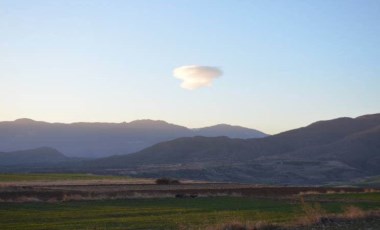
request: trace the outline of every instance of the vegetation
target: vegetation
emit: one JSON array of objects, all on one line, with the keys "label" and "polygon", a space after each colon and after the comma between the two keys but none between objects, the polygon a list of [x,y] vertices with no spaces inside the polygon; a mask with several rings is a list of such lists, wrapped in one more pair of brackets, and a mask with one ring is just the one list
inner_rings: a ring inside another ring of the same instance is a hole
[{"label": "vegetation", "polygon": [[306,199],[315,200],[320,200],[322,199],[327,201],[344,202],[354,202],[352,201],[359,202],[375,202],[380,204],[380,193],[378,192],[368,192],[364,193],[349,193],[341,194],[337,193],[323,194],[311,196],[306,196]]},{"label": "vegetation", "polygon": [[169,184],[175,185],[180,184],[179,180],[172,179],[168,178],[158,178],[160,179],[156,179],[155,183],[161,185],[171,185]]},{"label": "vegetation", "polygon": [[84,174],[80,174],[58,173],[54,173],[56,174],[49,173],[43,174],[45,173],[37,173],[33,174],[0,174],[0,182],[16,182],[45,181],[62,181],[83,180],[87,180],[120,179],[128,179],[128,177],[124,176],[112,176],[104,175]]},{"label": "vegetation", "polygon": [[[0,207],[0,229],[10,229],[14,230],[21,229],[176,229],[180,228],[187,229],[201,229],[212,226],[220,226],[224,223],[241,223],[252,226],[259,223],[286,224],[296,221],[303,216],[315,221],[312,217],[342,213],[348,213],[354,217],[358,212],[362,216],[362,211],[374,210],[380,208],[380,193],[370,193],[360,195],[361,200],[351,194],[343,194],[309,195],[313,202],[309,202],[306,196],[304,203],[300,199],[296,200],[280,199],[275,200],[271,198],[262,199],[245,197],[204,197],[193,199],[177,199],[173,198],[147,199],[108,200],[100,201],[79,201],[55,203],[2,203]],[[325,202],[316,202],[321,199]]]}]

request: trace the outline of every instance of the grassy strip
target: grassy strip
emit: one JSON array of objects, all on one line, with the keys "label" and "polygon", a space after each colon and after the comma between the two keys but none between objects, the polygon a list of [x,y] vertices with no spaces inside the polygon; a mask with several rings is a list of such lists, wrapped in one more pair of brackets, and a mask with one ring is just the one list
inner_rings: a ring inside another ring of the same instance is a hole
[{"label": "grassy strip", "polygon": [[124,176],[112,176],[104,175],[82,174],[72,174],[66,173],[58,174],[53,174],[49,173],[45,174],[42,173],[38,174],[31,174],[27,173],[29,174],[0,174],[0,182],[23,182],[46,181],[59,181],[82,180],[107,180],[118,179],[116,180],[125,179],[129,179],[133,180],[133,178],[131,178]]},{"label": "grassy strip", "polygon": [[316,196],[316,198],[334,201],[354,201],[352,200],[359,201],[367,201],[380,202],[380,193],[378,192],[373,192],[369,193],[356,193],[336,194],[325,194]]}]

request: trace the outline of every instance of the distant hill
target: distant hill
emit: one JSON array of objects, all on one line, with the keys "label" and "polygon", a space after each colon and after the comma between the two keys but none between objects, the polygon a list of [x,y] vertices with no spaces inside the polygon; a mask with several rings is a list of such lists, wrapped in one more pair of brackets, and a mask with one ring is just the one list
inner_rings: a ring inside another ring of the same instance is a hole
[{"label": "distant hill", "polygon": [[194,135],[197,136],[214,137],[223,136],[227,136],[231,138],[239,138],[243,139],[254,138],[259,138],[268,136],[268,135],[262,132],[255,130],[239,126],[235,126],[224,124],[220,124],[218,125],[212,126],[198,129],[194,129]]},{"label": "distant hill", "polygon": [[47,147],[41,147],[41,148],[26,150],[17,151],[9,152],[0,152],[0,166],[21,166],[42,165],[47,165],[47,164],[64,162],[70,160],[66,156],[59,152],[55,149]]},{"label": "distant hill", "polygon": [[200,135],[207,136],[223,136],[245,138],[257,138],[267,136],[267,135],[259,131],[242,127],[226,125],[220,125],[197,129],[192,129],[168,123],[164,121],[144,120],[138,120],[127,123],[91,123],[83,122],[67,124],[42,122],[24,118],[13,121],[0,122],[0,151],[15,151],[21,149],[26,149],[37,148],[41,146],[48,146],[56,149],[68,156],[75,157],[100,157],[109,156],[117,154],[125,154],[138,151],[157,143],[183,137],[188,137]]},{"label": "distant hill", "polygon": [[200,179],[226,181],[288,183],[322,183],[326,182],[348,180],[359,177],[380,174],[380,122],[380,114],[374,114],[354,118],[341,118],[325,121],[320,121],[305,127],[258,139],[233,139],[225,137],[187,137],[157,144],[136,153],[122,156],[114,156],[89,162],[88,167],[94,167],[128,169],[137,174],[147,176],[180,176],[192,179]]},{"label": "distant hill", "polygon": [[231,139],[227,137],[207,137],[197,136],[195,137],[191,137],[181,138],[174,140],[157,144],[151,147],[149,147],[139,152],[127,155],[113,156],[93,161],[94,163],[98,162],[100,167],[105,167],[116,168],[140,165],[174,164],[203,162],[219,162],[223,161],[228,162],[234,162],[242,160],[241,154],[245,154],[252,149],[249,143],[246,142],[242,139]]}]

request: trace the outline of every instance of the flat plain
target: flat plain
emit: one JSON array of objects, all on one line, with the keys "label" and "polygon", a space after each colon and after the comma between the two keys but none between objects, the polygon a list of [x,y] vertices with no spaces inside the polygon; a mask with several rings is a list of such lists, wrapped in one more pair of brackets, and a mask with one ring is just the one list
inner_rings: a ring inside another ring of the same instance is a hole
[{"label": "flat plain", "polygon": [[[380,209],[380,193],[375,190],[348,188],[299,187],[267,187],[241,184],[191,183],[176,185],[134,184],[134,178],[127,178],[132,184],[119,184],[121,178],[116,177],[116,184],[105,183],[91,184],[59,184],[69,178],[77,178],[82,182],[94,179],[99,182],[105,176],[79,175],[47,175],[0,175],[1,180],[16,183],[11,185],[3,185],[0,189],[0,229],[138,229],[205,229],[233,222],[252,224],[261,222],[288,225],[295,222],[301,217],[310,215],[305,206],[326,214],[339,214],[352,207],[365,211]],[[23,183],[33,180],[35,184],[27,186],[23,185],[17,186],[16,181],[9,178],[23,178],[17,181]],[[54,185],[41,183],[51,178],[55,181]],[[115,177],[109,176],[110,182]],[[197,195],[191,199],[190,195]],[[41,196],[37,194],[46,194]]]}]

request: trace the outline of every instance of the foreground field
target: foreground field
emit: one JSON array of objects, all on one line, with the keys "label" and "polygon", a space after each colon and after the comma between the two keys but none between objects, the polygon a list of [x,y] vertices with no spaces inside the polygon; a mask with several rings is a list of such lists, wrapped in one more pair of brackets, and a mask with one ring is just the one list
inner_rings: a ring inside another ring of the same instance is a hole
[{"label": "foreground field", "polygon": [[[161,199],[137,199],[94,201],[77,201],[58,203],[3,203],[0,207],[0,229],[81,229],[176,229],[180,228],[191,229],[201,229],[218,224],[238,221],[242,223],[264,221],[275,223],[290,223],[305,214],[300,202],[296,200],[283,200],[263,199],[244,197],[210,197],[208,198],[186,199],[165,198]],[[364,210],[380,209],[380,193],[374,193],[367,196],[363,194],[354,197],[349,194],[337,194],[314,197],[314,199],[324,199],[320,206],[328,213],[338,213],[343,211],[345,207],[353,205]]]},{"label": "foreground field", "polygon": [[[355,219],[367,211],[380,209],[380,193],[372,189],[332,187],[270,187],[242,184],[216,183],[195,183],[191,181],[186,181],[178,185],[156,185],[152,179],[137,179],[125,177],[78,174],[8,174],[0,176],[0,229],[4,230],[31,229],[206,229],[217,229],[228,223],[242,223],[250,226],[260,223],[271,223],[285,226],[289,226],[301,220],[311,223],[317,218],[327,215],[338,214],[351,210],[348,215],[356,220],[347,226],[368,226],[380,229],[380,219],[376,219],[371,222]],[[347,221],[343,220],[341,226],[347,225]],[[332,227],[320,229],[337,229]],[[309,228],[298,228],[303,230]]]}]

